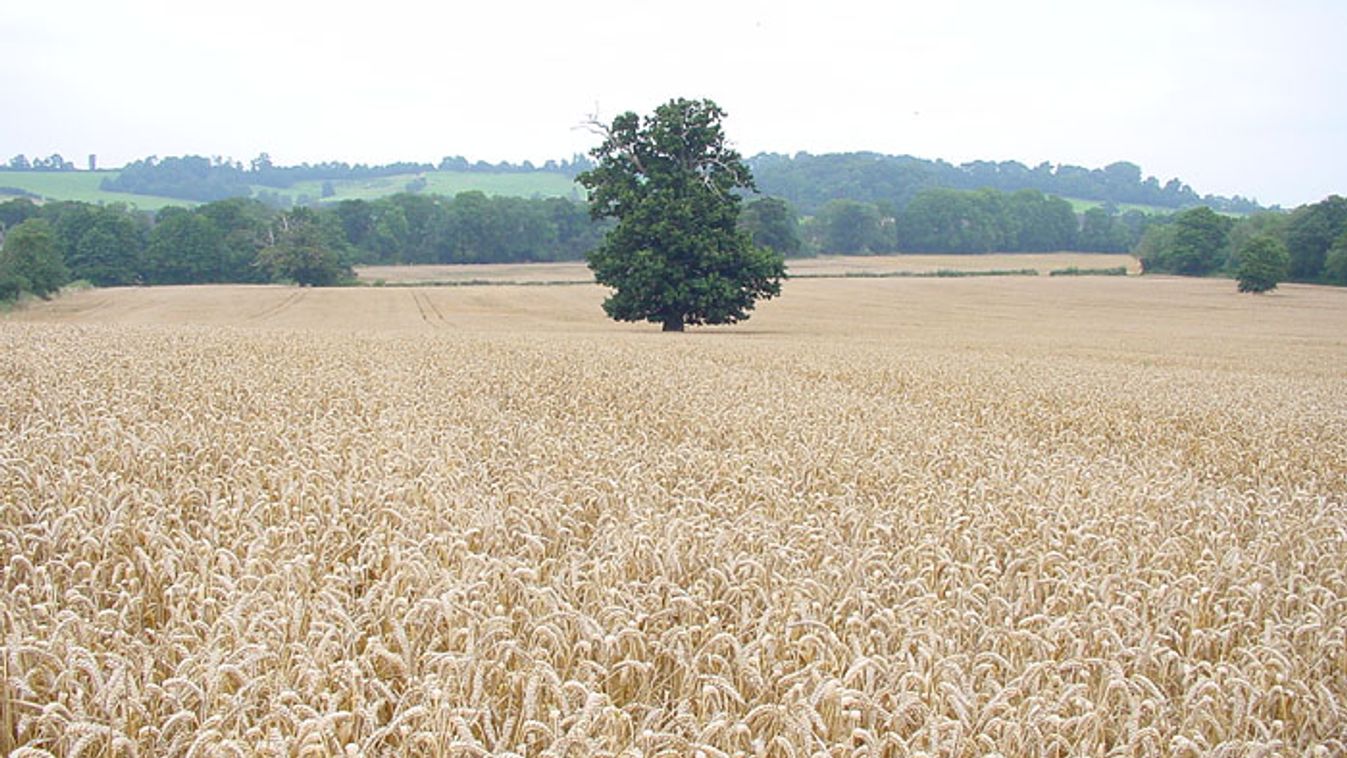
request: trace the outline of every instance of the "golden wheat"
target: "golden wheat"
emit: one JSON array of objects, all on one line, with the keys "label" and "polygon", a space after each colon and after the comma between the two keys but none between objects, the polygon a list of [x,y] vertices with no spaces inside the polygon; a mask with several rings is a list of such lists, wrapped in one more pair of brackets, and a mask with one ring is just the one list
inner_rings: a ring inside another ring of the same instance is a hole
[{"label": "golden wheat", "polygon": [[[1347,741],[1347,358],[1333,337],[1240,357],[1217,343],[1196,356],[1166,346],[1145,318],[1118,342],[1155,348],[1053,347],[1054,326],[1024,328],[1022,341],[883,340],[873,323],[861,334],[666,337],[625,331],[425,333],[0,321],[0,752],[22,755],[1167,755],[1343,754]],[[846,292],[878,293],[914,283],[863,283]]]}]

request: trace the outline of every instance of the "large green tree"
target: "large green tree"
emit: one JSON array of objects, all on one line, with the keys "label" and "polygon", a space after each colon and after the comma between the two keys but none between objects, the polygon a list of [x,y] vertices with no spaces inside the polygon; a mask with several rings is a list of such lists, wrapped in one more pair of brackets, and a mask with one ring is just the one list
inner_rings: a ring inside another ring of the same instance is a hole
[{"label": "large green tree", "polygon": [[3,247],[0,251],[0,280],[8,281],[10,291],[25,290],[45,299],[67,282],[69,278],[69,272],[64,264],[56,236],[51,224],[46,219],[34,218],[18,224],[5,235]]},{"label": "large green tree", "polygon": [[778,296],[785,267],[780,253],[754,245],[748,233],[737,226],[740,200],[735,190],[756,189],[750,172],[738,152],[728,147],[721,125],[725,112],[710,100],[674,99],[643,118],[630,111],[616,117],[609,126],[597,125],[604,142],[591,152],[598,164],[577,178],[589,191],[593,218],[615,218],[618,224],[587,258],[598,282],[615,290],[602,305],[609,316],[617,320],[661,323],[665,331],[682,331],[685,324],[733,323],[748,318],[757,300]]},{"label": "large green tree", "polygon": [[156,226],[150,233],[143,260],[144,280],[154,284],[177,284],[231,281],[230,272],[226,270],[227,251],[223,233],[206,215],[178,208],[169,208],[160,212]]},{"label": "large green tree", "polygon": [[1223,260],[1227,242],[1227,235],[1234,222],[1228,217],[1220,216],[1205,205],[1179,213],[1174,222],[1176,228],[1172,261],[1177,273],[1193,275],[1205,275],[1219,267]]},{"label": "large green tree", "polygon": [[112,286],[130,284],[136,280],[146,235],[143,218],[123,205],[98,206],[80,202],[67,201],[44,204],[41,216],[50,220],[64,261],[74,279],[84,279],[97,286]]},{"label": "large green tree", "polygon": [[1347,230],[1335,240],[1335,241],[1328,251],[1324,267],[1323,276],[1327,282],[1338,285],[1347,285]]},{"label": "large green tree", "polygon": [[1323,273],[1329,249],[1340,235],[1347,232],[1347,199],[1333,194],[1320,202],[1300,207],[1293,212],[1286,225],[1285,239],[1291,261],[1289,274],[1292,279],[1307,281],[1317,280]]},{"label": "large green tree", "polygon": [[194,212],[209,220],[224,236],[223,273],[222,281],[243,282],[259,282],[267,280],[268,274],[258,266],[254,265],[258,252],[275,240],[271,227],[275,214],[263,204],[255,200],[243,198],[231,198],[210,203],[199,207]]},{"label": "large green tree", "polygon": [[892,251],[892,226],[885,227],[883,216],[874,204],[844,199],[835,199],[825,204],[813,219],[812,228],[816,233],[819,248],[825,253],[838,254],[862,254]]},{"label": "large green tree", "polygon": [[16,226],[29,218],[40,215],[41,208],[28,198],[16,198],[0,203],[0,235],[6,229]]},{"label": "large green tree", "polygon": [[1227,258],[1228,235],[1234,220],[1216,213],[1207,207],[1201,206],[1176,214],[1166,229],[1150,229],[1138,250],[1144,271],[1173,273],[1192,276],[1208,275],[1220,267]]},{"label": "large green tree", "polygon": [[1131,245],[1128,230],[1109,210],[1103,207],[1094,207],[1086,210],[1082,215],[1079,233],[1077,239],[1076,249],[1093,252],[1126,252]]},{"label": "large green tree", "polygon": [[970,192],[947,189],[931,189],[919,193],[898,218],[897,227],[898,248],[906,252],[980,253],[990,252],[1004,246],[1000,204],[991,201],[995,196],[989,192]]},{"label": "large green tree", "polygon": [[1047,196],[1037,190],[1023,189],[1010,194],[1006,198],[1005,218],[1003,225],[1007,231],[1007,248],[1018,252],[1039,251],[1060,251],[1073,249],[1077,245],[1078,221],[1072,206],[1069,202],[1058,197]]},{"label": "large green tree", "polygon": [[1228,236],[1230,255],[1224,268],[1233,272],[1238,270],[1243,252],[1250,241],[1259,236],[1270,236],[1285,244],[1285,230],[1289,216],[1281,212],[1261,212],[1247,215],[1237,220],[1231,228]]},{"label": "large green tree", "polygon": [[772,249],[779,253],[784,257],[795,257],[803,254],[803,243],[800,235],[798,217],[785,201],[775,197],[762,197],[747,203],[740,212],[739,226],[750,234],[754,244]]},{"label": "large green tree", "polygon": [[278,217],[273,234],[275,242],[259,252],[255,263],[277,281],[292,281],[301,286],[331,286],[354,278],[354,273],[339,253],[332,233],[323,226],[316,212],[307,208],[298,208]]}]

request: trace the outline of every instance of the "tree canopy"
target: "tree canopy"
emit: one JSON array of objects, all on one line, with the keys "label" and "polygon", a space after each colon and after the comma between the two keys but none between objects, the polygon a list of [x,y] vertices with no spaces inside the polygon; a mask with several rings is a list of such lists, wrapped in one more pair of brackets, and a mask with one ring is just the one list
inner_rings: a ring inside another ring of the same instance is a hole
[{"label": "tree canopy", "polygon": [[1290,257],[1290,278],[1302,281],[1315,281],[1323,274],[1329,250],[1340,235],[1347,231],[1347,199],[1333,194],[1320,202],[1300,207],[1293,212],[1287,222],[1285,234],[1285,241]]},{"label": "tree canopy", "polygon": [[610,126],[595,125],[605,138],[591,153],[598,165],[577,178],[589,190],[593,218],[615,218],[618,224],[587,258],[598,282],[615,289],[602,306],[616,320],[659,322],[665,331],[681,331],[685,325],[733,323],[746,319],[757,301],[778,295],[785,269],[781,254],[754,244],[748,232],[738,227],[740,198],[735,190],[755,188],[751,174],[740,155],[728,146],[721,125],[725,112],[711,100],[674,99],[658,107],[652,115],[643,118],[630,111],[616,117]]},{"label": "tree canopy", "polygon": [[293,281],[301,286],[330,286],[355,278],[349,263],[340,254],[338,248],[342,244],[330,228],[325,228],[317,213],[308,208],[300,208],[280,215],[275,224],[274,243],[258,252],[256,264],[270,273],[273,279]]},{"label": "tree canopy", "polygon": [[884,223],[892,219],[884,219],[876,205],[845,199],[836,199],[825,204],[815,216],[810,226],[812,240],[820,249],[832,254],[864,254],[891,251],[894,247],[891,231]]},{"label": "tree canopy", "polygon": [[1178,213],[1168,225],[1152,228],[1143,239],[1138,251],[1144,271],[1163,272],[1194,276],[1204,276],[1215,272],[1227,260],[1228,236],[1234,223],[1233,219],[1217,214],[1209,208],[1202,206]]},{"label": "tree canopy", "polygon": [[803,242],[800,235],[798,215],[783,199],[770,197],[761,197],[745,204],[740,213],[739,224],[741,228],[748,232],[756,245],[769,248],[779,253],[784,257],[795,257],[804,254]]},{"label": "tree canopy", "polygon": [[1045,194],[1120,204],[1131,203],[1178,209],[1204,204],[1225,212],[1250,212],[1260,209],[1258,202],[1240,197],[1202,196],[1176,177],[1162,184],[1156,177],[1142,178],[1141,167],[1123,160],[1095,170],[1077,166],[1042,163],[1032,168],[1018,162],[979,160],[956,165],[940,160],[862,152],[815,155],[802,152],[794,155],[758,154],[747,161],[764,193],[785,199],[806,214],[813,214],[831,200],[840,198],[873,203],[884,203],[901,211],[923,191],[938,188],[962,190],[994,189],[1008,194],[1028,188]]},{"label": "tree canopy", "polygon": [[68,281],[69,273],[63,261],[52,225],[46,219],[34,218],[19,223],[5,235],[3,247],[0,251],[0,290],[8,297],[16,296],[21,291],[27,291],[46,299]]}]

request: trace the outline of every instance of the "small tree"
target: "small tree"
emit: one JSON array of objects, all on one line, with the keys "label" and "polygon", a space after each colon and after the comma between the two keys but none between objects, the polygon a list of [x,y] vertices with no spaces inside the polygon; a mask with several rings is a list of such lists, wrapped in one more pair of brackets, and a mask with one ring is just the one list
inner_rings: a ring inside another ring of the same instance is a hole
[{"label": "small tree", "polygon": [[55,234],[49,222],[44,219],[34,218],[18,224],[5,235],[4,246],[0,253],[0,278],[9,281],[8,289],[20,288],[25,289],[42,298],[46,299],[68,281],[69,273],[62,258]]},{"label": "small tree", "polygon": [[1269,235],[1259,235],[1249,239],[1242,249],[1240,257],[1241,262],[1237,271],[1238,288],[1239,292],[1261,293],[1273,290],[1287,274],[1290,263],[1290,258],[1285,246],[1277,239]]},{"label": "small tree", "polygon": [[605,140],[591,152],[598,165],[579,175],[578,181],[590,190],[591,214],[595,219],[613,217],[618,224],[587,258],[598,282],[615,289],[602,306],[616,320],[661,322],[664,331],[682,331],[685,324],[734,323],[747,318],[756,301],[778,295],[785,268],[780,253],[754,245],[748,233],[737,226],[740,200],[735,189],[755,189],[751,175],[738,153],[727,146],[720,122],[725,114],[713,101],[674,99],[643,119],[630,111],[617,117],[610,126],[594,124]]}]

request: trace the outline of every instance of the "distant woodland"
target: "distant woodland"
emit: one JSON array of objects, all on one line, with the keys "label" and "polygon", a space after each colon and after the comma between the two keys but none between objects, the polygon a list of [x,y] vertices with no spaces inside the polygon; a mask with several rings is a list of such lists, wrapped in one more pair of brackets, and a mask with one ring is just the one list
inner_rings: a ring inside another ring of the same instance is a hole
[{"label": "distant woodland", "polygon": [[[583,197],[491,196],[477,190],[444,196],[424,191],[430,172],[573,176],[593,165],[584,155],[540,165],[474,162],[455,156],[433,164],[400,163],[383,166],[337,163],[278,167],[264,154],[247,164],[195,156],[139,160],[104,178],[105,189],[183,199],[185,205],[147,214],[124,206],[20,197],[0,203],[0,235],[8,237],[28,223],[21,240],[47,240],[61,267],[42,280],[81,279],[100,285],[290,280],[311,283],[337,283],[358,264],[471,263],[578,260],[599,243],[608,227],[592,220]],[[960,165],[868,153],[801,155],[759,155],[749,160],[760,193],[744,198],[740,222],[758,242],[791,257],[828,254],[1037,252],[1048,251],[1134,252],[1146,271],[1205,276],[1233,274],[1250,242],[1278,245],[1289,262],[1285,277],[1293,281],[1347,284],[1347,200],[1336,196],[1287,212],[1242,198],[1203,197],[1175,178],[1163,184],[1126,162],[1099,169],[983,161]],[[328,183],[395,177],[402,191],[372,199],[331,198]],[[36,290],[14,255],[0,256],[0,297]],[[75,167],[58,155],[32,161],[17,155],[4,171],[70,172]],[[325,189],[316,197],[292,198],[286,191],[302,181]],[[316,276],[295,262],[303,256],[329,271]]]},{"label": "distant woodland", "polygon": [[1139,166],[1128,162],[1116,162],[1101,169],[1043,163],[1032,169],[1016,161],[976,161],[959,165],[911,157],[864,153],[814,155],[799,153],[793,156],[761,153],[748,161],[762,192],[785,199],[808,215],[834,198],[874,203],[894,211],[901,210],[926,189],[995,189],[1006,193],[1029,188],[1050,195],[1116,205],[1135,204],[1177,209],[1204,204],[1218,211],[1244,213],[1262,210],[1256,201],[1240,197],[1201,196],[1177,178],[1162,184],[1154,177],[1144,177]]},{"label": "distant woodland", "polygon": [[[1240,197],[1201,196],[1177,178],[1161,184],[1155,176],[1144,177],[1139,165],[1119,161],[1100,169],[1042,163],[1032,169],[1016,161],[976,161],[958,165],[936,160],[868,153],[813,155],[799,152],[793,156],[762,153],[747,160],[762,194],[783,198],[801,213],[810,216],[831,200],[844,199],[873,203],[890,212],[902,210],[922,192],[931,189],[995,189],[1006,193],[1029,188],[1050,195],[1116,205],[1134,204],[1174,209],[1205,205],[1221,212],[1247,213],[1263,209],[1256,201]],[[441,171],[499,174],[555,173],[572,178],[593,165],[584,154],[545,164],[471,161],[459,156],[445,157],[438,164],[402,162],[378,166],[337,162],[278,167],[265,152],[246,164],[228,159],[193,156],[159,158],[153,156],[130,163],[102,182],[106,190],[169,197],[201,202],[254,195],[258,186],[282,191],[304,181],[348,181]],[[17,154],[0,170],[73,171],[75,166],[58,155],[32,160]]]}]

